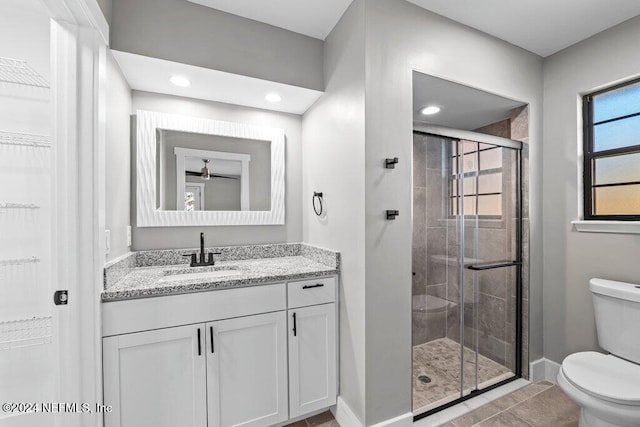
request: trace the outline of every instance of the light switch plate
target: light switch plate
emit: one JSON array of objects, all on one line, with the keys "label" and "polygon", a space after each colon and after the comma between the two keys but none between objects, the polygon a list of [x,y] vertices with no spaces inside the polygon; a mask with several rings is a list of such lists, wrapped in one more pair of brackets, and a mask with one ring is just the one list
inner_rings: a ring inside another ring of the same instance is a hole
[{"label": "light switch plate", "polygon": [[111,247],[110,234],[110,230],[106,229],[108,230],[105,230],[105,255],[109,255],[110,253]]},{"label": "light switch plate", "polygon": [[131,226],[127,226],[127,246],[132,246],[132,228]]}]

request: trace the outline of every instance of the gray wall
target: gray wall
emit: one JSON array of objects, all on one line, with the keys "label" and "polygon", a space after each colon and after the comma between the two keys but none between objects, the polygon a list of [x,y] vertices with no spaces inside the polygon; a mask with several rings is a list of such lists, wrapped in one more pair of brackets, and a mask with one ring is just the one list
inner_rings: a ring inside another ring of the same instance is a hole
[{"label": "gray wall", "polygon": [[323,41],[183,0],[113,0],[110,34],[112,49],[238,74],[319,90],[325,89],[322,71],[323,51]]},{"label": "gray wall", "polygon": [[[411,172],[412,146],[412,69],[531,104],[532,198],[540,200],[542,70],[540,57],[509,44],[424,10],[401,0],[355,0],[325,43],[325,67],[326,91],[320,101],[306,113],[303,120],[304,160],[304,197],[310,197],[313,191],[324,191],[328,213],[323,219],[316,217],[310,206],[304,205],[304,238],[307,242],[340,250],[344,258],[341,310],[341,393],[344,400],[366,426],[409,413],[411,409],[411,244],[412,179]],[[542,356],[541,238],[535,237],[532,242],[532,351],[535,358]],[[533,237],[541,234],[540,205],[534,203],[531,208]],[[398,156],[401,162],[395,170],[383,169],[383,158]],[[385,209],[400,209],[400,216],[395,222],[386,222]]]},{"label": "gray wall", "polygon": [[589,279],[595,277],[639,283],[640,279],[640,235],[589,234],[572,231],[571,221],[581,217],[581,170],[582,135],[579,131],[581,121],[580,95],[640,74],[640,52],[637,47],[640,36],[640,17],[636,17],[545,59],[544,67],[544,235],[544,357],[560,363],[566,355],[577,351],[598,349],[591,296],[588,287]]},{"label": "gray wall", "polygon": [[111,24],[112,12],[112,0],[97,0],[97,2],[105,18],[109,24]]},{"label": "gray wall", "polygon": [[111,230],[111,250],[106,261],[112,260],[130,251],[127,245],[127,227],[130,223],[130,148],[129,139],[130,131],[131,91],[111,53],[107,51],[106,90],[106,150],[106,205],[105,219],[106,229]]},{"label": "gray wall", "polygon": [[[228,179],[216,179],[213,182],[214,185],[206,185],[212,182],[205,183],[204,192],[205,201],[203,210],[225,210],[236,211],[241,210],[241,187],[240,180]],[[203,182],[201,178],[192,176],[187,176],[184,182],[202,184]],[[175,200],[175,192],[174,197]]]},{"label": "gray wall", "polygon": [[[298,242],[302,240],[302,165],[301,116],[227,104],[138,91],[132,91],[132,115],[139,109],[159,112],[257,125],[284,129],[286,139],[285,158],[286,169],[285,180],[286,225],[268,226],[183,227],[133,228],[133,250],[180,248],[190,248],[198,245],[200,232],[204,231],[207,236],[207,244],[216,245],[233,245],[290,242]],[[135,225],[136,220],[135,179],[136,170],[135,159],[132,159],[131,223]]]},{"label": "gray wall", "polygon": [[[537,201],[540,175],[537,169],[540,155],[542,84],[541,60],[538,56],[497,39],[429,12],[402,0],[367,0],[366,5],[366,145],[365,153],[366,283],[366,424],[370,425],[411,412],[411,294],[412,178],[411,173],[412,145],[412,69],[531,104],[531,119],[532,186]],[[532,244],[532,291],[536,293],[532,306],[541,310],[541,244],[538,238]],[[531,343],[533,353],[541,355],[541,328],[536,329],[541,321],[541,311],[532,312],[532,328],[536,334]],[[533,235],[540,233],[540,206],[534,204],[531,211]],[[382,166],[383,158],[398,156],[401,162],[395,170],[387,171]],[[401,215],[393,222],[385,221],[385,209],[398,209]]]},{"label": "gray wall", "polygon": [[[364,425],[365,417],[365,345],[364,216],[364,32],[364,0],[354,0],[325,42],[325,77],[327,84],[326,93],[303,116],[303,208],[304,242],[340,251],[342,255],[342,269],[340,295],[340,396]],[[321,217],[316,217],[311,205],[311,198],[314,191],[323,191],[327,213]]]}]

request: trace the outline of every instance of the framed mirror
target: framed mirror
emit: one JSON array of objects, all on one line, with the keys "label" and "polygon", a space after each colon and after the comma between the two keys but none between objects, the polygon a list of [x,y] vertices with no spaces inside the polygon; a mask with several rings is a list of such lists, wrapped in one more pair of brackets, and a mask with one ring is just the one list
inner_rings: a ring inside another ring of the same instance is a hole
[{"label": "framed mirror", "polygon": [[280,129],[138,110],[137,115],[137,226],[142,227],[239,225],[276,225],[285,223],[285,184],[284,131]]}]

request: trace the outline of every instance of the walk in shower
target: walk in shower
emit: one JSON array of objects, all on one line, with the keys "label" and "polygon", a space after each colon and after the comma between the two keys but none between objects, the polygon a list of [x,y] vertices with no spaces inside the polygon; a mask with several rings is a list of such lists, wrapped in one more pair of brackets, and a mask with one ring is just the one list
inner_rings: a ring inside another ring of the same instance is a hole
[{"label": "walk in shower", "polygon": [[413,138],[413,317],[413,415],[427,414],[520,376],[522,372],[522,272],[523,250],[522,143],[503,137],[416,123]]}]

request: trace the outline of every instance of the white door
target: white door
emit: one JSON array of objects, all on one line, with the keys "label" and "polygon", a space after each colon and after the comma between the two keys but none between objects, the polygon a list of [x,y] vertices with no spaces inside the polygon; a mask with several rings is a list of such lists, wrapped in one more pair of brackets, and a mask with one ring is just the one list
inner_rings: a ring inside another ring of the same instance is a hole
[{"label": "white door", "polygon": [[[42,2],[35,0],[3,0],[0,4],[0,403],[56,402],[55,371],[56,351],[53,337],[51,228],[52,214],[51,193],[52,189],[51,154],[54,115],[51,85],[51,15]],[[0,426],[22,425],[53,426],[53,415],[44,416],[15,409],[0,411]]]},{"label": "white door", "polygon": [[268,426],[288,420],[286,312],[278,312],[207,323],[207,370],[209,427],[248,426]]},{"label": "white door", "polygon": [[[107,38],[106,23],[95,1],[73,0],[1,0],[0,5],[0,403],[23,403],[85,402],[98,403],[99,361],[90,356],[98,347],[96,316],[101,274],[101,255],[90,231],[98,232],[92,221],[99,216],[80,214],[77,205],[97,207],[97,191],[77,192],[75,186],[96,181],[94,164],[84,159],[100,159],[91,149],[98,139],[94,134],[86,135],[85,130],[95,131],[98,118],[96,103],[98,79],[90,79],[88,75],[97,76],[98,64],[93,61]],[[16,411],[0,411],[0,423],[3,427],[26,426],[98,426],[103,416],[68,413],[24,412],[24,406]],[[61,288],[68,290],[71,297],[66,305],[53,306],[53,291]],[[73,177],[82,167],[93,169],[80,180]],[[65,229],[59,226],[63,221],[70,225]],[[72,145],[79,150],[65,148]]]},{"label": "white door", "polygon": [[108,337],[103,339],[104,399],[105,403],[113,406],[113,412],[105,415],[105,427],[138,427],[143,426],[166,427],[207,427],[206,410],[206,371],[204,325],[200,324]]},{"label": "white door", "polygon": [[334,405],[336,401],[337,364],[336,343],[336,308],[335,303],[300,308],[288,311],[289,331],[289,379],[290,401],[290,414],[292,418]]}]

